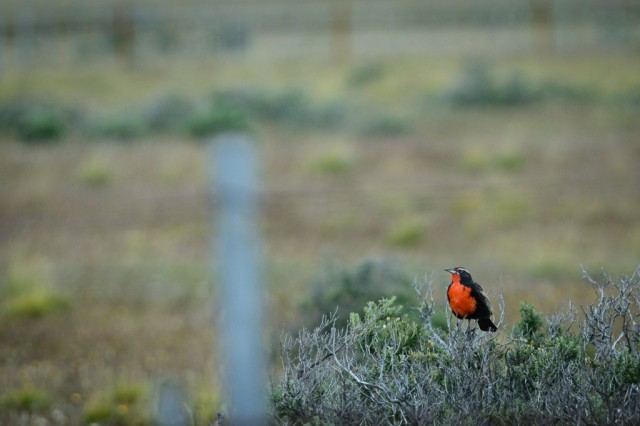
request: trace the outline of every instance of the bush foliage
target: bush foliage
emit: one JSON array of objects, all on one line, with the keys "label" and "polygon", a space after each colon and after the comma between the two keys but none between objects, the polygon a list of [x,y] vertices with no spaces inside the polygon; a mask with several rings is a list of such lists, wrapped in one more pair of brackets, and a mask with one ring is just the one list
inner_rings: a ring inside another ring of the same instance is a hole
[{"label": "bush foliage", "polygon": [[352,266],[345,266],[341,264],[328,263],[323,272],[316,277],[313,284],[313,293],[309,301],[300,306],[307,320],[305,325],[316,324],[322,320],[323,315],[329,312],[337,312],[341,315],[336,318],[333,325],[339,328],[346,327],[349,321],[348,313],[362,311],[362,307],[370,300],[376,300],[394,295],[400,303],[409,303],[415,296],[408,290],[406,284],[407,278],[398,267],[388,260],[368,259]]},{"label": "bush foliage", "polygon": [[592,101],[598,96],[588,88],[557,81],[536,81],[517,71],[511,72],[508,76],[501,78],[495,75],[490,66],[483,62],[474,62],[465,67],[451,87],[443,93],[445,100],[457,107],[507,107],[522,106],[545,101],[581,102],[583,103]]},{"label": "bush foliage", "polygon": [[445,330],[434,328],[431,321],[435,305],[429,289],[420,309],[422,320],[413,320],[393,297],[368,304],[362,314],[351,314],[346,328],[336,328],[336,316],[327,316],[315,329],[304,329],[296,337],[288,336],[282,342],[283,375],[272,382],[272,422],[282,424],[507,424],[528,422],[534,424],[640,424],[640,358],[638,354],[640,339],[640,267],[632,275],[613,280],[606,276],[596,281],[584,273],[598,295],[594,303],[579,310],[570,304],[565,310],[546,319],[530,304],[523,303],[520,308],[521,320],[509,331],[499,318],[499,333],[485,333],[450,320]]},{"label": "bush foliage", "polygon": [[72,125],[77,125],[81,120],[78,112],[67,106],[48,99],[42,99],[20,98],[5,102],[0,104],[0,134],[14,136],[27,143],[51,143],[60,140]]}]

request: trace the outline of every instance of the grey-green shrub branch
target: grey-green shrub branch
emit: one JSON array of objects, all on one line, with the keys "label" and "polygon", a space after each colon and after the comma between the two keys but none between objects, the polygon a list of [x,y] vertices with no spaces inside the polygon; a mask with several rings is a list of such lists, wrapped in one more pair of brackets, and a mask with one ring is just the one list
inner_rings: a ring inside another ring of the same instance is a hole
[{"label": "grey-green shrub branch", "polygon": [[578,319],[578,309],[570,303],[563,310],[546,318],[531,305],[524,303],[520,306],[521,319],[510,331],[504,323],[504,300],[497,297],[500,333],[479,333],[449,319],[444,327],[431,323],[437,311],[430,284],[426,286],[420,310],[421,318],[415,320],[392,298],[369,303],[361,314],[352,313],[345,327],[336,327],[336,314],[323,318],[318,328],[301,330],[296,338],[286,336],[282,346],[283,374],[272,382],[272,421],[276,424],[487,424],[640,424],[640,360],[638,356],[640,301],[640,268],[631,275],[614,280],[609,277],[594,279],[585,273],[586,282],[592,284],[597,296],[592,304],[582,307],[584,318]]},{"label": "grey-green shrub branch", "polygon": [[640,339],[640,313],[637,308],[640,304],[640,268],[636,269],[631,276],[624,276],[616,280],[603,273],[601,284],[589,276],[588,272],[583,267],[583,275],[586,280],[591,283],[597,293],[597,304],[592,305],[585,308],[585,339],[595,347],[597,359],[605,359],[616,351],[618,344],[622,342],[632,355],[637,355],[637,344]]}]

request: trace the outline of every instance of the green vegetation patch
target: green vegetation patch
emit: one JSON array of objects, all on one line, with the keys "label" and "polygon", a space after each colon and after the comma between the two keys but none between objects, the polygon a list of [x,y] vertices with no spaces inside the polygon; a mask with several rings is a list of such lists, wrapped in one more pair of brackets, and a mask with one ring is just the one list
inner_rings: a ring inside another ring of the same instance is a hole
[{"label": "green vegetation patch", "polygon": [[513,151],[504,151],[492,152],[479,147],[468,147],[461,152],[457,159],[457,167],[462,171],[473,174],[478,174],[490,172],[494,172],[515,173],[524,171],[527,165],[527,159],[524,153]]},{"label": "green vegetation patch", "polygon": [[137,110],[131,110],[127,111],[121,111],[109,113],[93,118],[89,125],[89,133],[91,137],[102,139],[108,139],[120,141],[129,141],[141,137],[148,133],[146,124],[142,119]]},{"label": "green vegetation patch", "polygon": [[79,182],[87,186],[96,188],[110,185],[114,179],[115,173],[109,162],[102,158],[96,156],[81,164],[76,173],[76,177]]},{"label": "green vegetation patch", "polygon": [[0,394],[0,407],[7,410],[22,412],[39,412],[48,409],[51,405],[51,398],[47,392],[33,388],[24,388],[18,389],[10,390]]},{"label": "green vegetation patch", "polygon": [[14,317],[24,317],[39,318],[51,313],[67,308],[69,305],[69,300],[65,297],[56,294],[52,291],[43,287],[29,289],[6,299],[3,305],[3,310],[6,315]]},{"label": "green vegetation patch", "polygon": [[151,424],[151,408],[148,400],[149,396],[148,387],[141,384],[119,384],[112,391],[100,396],[94,397],[86,406],[84,412],[84,421],[88,423],[100,423],[130,425]]},{"label": "green vegetation patch", "polygon": [[405,135],[411,133],[412,129],[412,124],[410,118],[383,112],[375,112],[365,118],[364,121],[360,126],[359,132],[363,137],[374,138],[392,137]]},{"label": "green vegetation patch", "polygon": [[242,131],[249,131],[251,128],[251,122],[249,117],[243,110],[231,104],[220,101],[217,101],[207,106],[190,118],[187,127],[190,136],[197,138],[202,138],[225,132]]},{"label": "green vegetation patch", "polygon": [[0,134],[14,136],[27,143],[49,143],[56,142],[66,135],[70,128],[81,122],[80,115],[76,109],[71,108],[64,104],[52,100],[26,97],[10,99],[0,103]]},{"label": "green vegetation patch", "polygon": [[318,156],[318,157],[311,160],[311,168],[317,172],[326,175],[343,175],[353,169],[353,161],[347,153],[332,151]]},{"label": "green vegetation patch", "polygon": [[68,297],[56,291],[53,286],[46,267],[37,263],[32,264],[20,262],[15,262],[9,265],[2,288],[2,302],[0,302],[1,311],[5,316],[14,317],[41,318],[51,313],[68,308],[70,302]]},{"label": "green vegetation patch", "polygon": [[426,238],[428,234],[428,227],[425,220],[417,218],[411,218],[406,220],[402,220],[392,225],[387,237],[390,244],[396,247],[405,248],[411,248],[420,245]]},{"label": "green vegetation patch", "polygon": [[541,81],[531,79],[521,71],[512,71],[505,76],[498,76],[486,62],[473,62],[463,67],[457,78],[451,86],[443,92],[443,98],[452,105],[458,107],[507,107],[522,106],[545,101],[558,101],[583,103],[596,101],[600,96],[597,91],[586,86],[553,80]]}]

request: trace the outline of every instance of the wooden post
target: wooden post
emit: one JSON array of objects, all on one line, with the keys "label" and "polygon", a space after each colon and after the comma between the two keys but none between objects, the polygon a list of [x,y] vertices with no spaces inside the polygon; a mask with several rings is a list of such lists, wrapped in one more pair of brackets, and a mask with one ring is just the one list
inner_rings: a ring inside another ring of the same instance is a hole
[{"label": "wooden post", "polygon": [[135,62],[135,41],[136,33],[134,11],[133,5],[128,2],[120,0],[113,4],[112,27],[112,46],[118,58],[124,62],[127,66],[132,67]]},{"label": "wooden post", "polygon": [[553,19],[553,10],[552,0],[534,0],[531,2],[532,20],[532,29],[536,54],[545,55],[554,52]]},{"label": "wooden post", "polygon": [[330,4],[331,28],[331,55],[334,62],[341,64],[351,61],[352,53],[352,5],[351,0],[331,0]]},{"label": "wooden post", "polygon": [[214,197],[216,204],[216,247],[214,258],[220,283],[215,303],[219,311],[219,337],[217,350],[224,367],[224,397],[228,400],[230,411],[230,421],[235,425],[265,425],[265,376],[262,337],[262,291],[261,286],[262,272],[260,240],[258,230],[258,158],[255,143],[245,136],[238,134],[225,134],[212,139],[210,145],[211,165],[215,166],[214,182],[211,187],[215,189]]}]

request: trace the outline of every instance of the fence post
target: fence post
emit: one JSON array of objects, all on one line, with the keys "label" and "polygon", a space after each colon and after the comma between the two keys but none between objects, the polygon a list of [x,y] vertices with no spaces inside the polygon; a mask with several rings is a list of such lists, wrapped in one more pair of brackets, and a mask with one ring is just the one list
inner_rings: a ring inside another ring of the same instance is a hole
[{"label": "fence post", "polygon": [[331,21],[330,25],[331,49],[331,53],[333,61],[339,64],[348,63],[352,58],[352,48],[353,38],[352,20],[353,6],[351,0],[332,0],[330,4],[330,17]]},{"label": "fence post", "polygon": [[214,304],[218,309],[218,330],[220,339],[217,348],[224,370],[223,395],[229,403],[231,422],[235,425],[265,425],[265,376],[261,326],[263,322],[261,280],[262,276],[261,251],[258,228],[258,157],[255,143],[242,134],[225,134],[211,139],[209,148],[210,166],[216,169],[211,175],[215,180],[210,187],[214,190],[217,215],[215,222],[216,236],[216,245],[213,262],[216,266],[220,283]]},{"label": "fence post", "polygon": [[532,29],[535,46],[534,46],[536,54],[544,54],[553,53],[554,49],[554,29],[553,4],[553,0],[534,0],[531,2],[532,18]]}]

